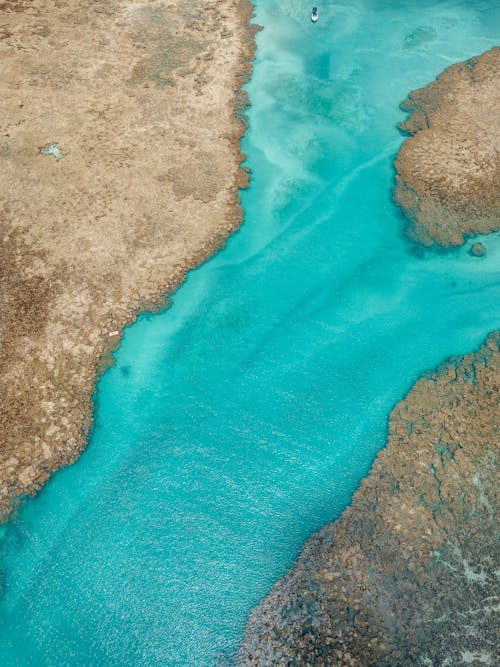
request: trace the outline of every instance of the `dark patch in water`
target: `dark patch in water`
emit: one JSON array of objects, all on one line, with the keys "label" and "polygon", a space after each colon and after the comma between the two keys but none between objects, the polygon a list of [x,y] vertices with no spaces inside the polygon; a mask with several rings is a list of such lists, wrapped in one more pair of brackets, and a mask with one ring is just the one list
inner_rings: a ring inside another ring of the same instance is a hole
[{"label": "dark patch in water", "polygon": [[406,36],[403,43],[405,49],[414,49],[419,48],[427,44],[432,41],[436,38],[436,31],[432,27],[428,27],[420,26]]}]

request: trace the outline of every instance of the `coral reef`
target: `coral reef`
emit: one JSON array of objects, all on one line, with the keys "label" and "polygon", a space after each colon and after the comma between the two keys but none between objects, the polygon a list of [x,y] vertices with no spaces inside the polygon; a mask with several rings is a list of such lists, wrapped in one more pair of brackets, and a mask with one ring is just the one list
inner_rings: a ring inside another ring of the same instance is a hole
[{"label": "coral reef", "polygon": [[476,58],[450,66],[436,80],[425,87],[412,92],[400,106],[411,114],[399,127],[412,136],[404,142],[395,161],[396,175],[395,198],[411,221],[407,233],[410,239],[423,245],[454,246],[462,244],[465,236],[480,233],[487,233],[500,227],[500,127],[497,120],[500,103],[500,48],[496,47]]},{"label": "coral reef", "polygon": [[247,0],[172,1],[81,0],[5,0],[0,21],[0,128],[0,233],[0,398],[2,406],[0,453],[0,512],[8,512],[15,496],[36,491],[54,470],[74,459],[85,444],[91,418],[91,397],[99,368],[105,364],[123,326],[134,319],[137,312],[163,303],[162,297],[181,283],[186,271],[214,252],[242,219],[236,188],[246,186],[247,174],[240,166],[239,139],[245,127],[238,115],[242,97],[237,92],[249,74],[255,27],[249,24],[253,5]]},{"label": "coral reef", "polygon": [[500,334],[493,334],[478,352],[446,362],[435,374],[421,378],[391,413],[387,446],[378,455],[370,473],[339,520],[327,526],[308,540],[290,573],[275,585],[270,595],[252,612],[239,656],[239,665],[328,665],[363,666],[500,664],[497,636],[498,622],[497,522],[498,492],[497,454],[500,437],[499,391],[500,387]]}]

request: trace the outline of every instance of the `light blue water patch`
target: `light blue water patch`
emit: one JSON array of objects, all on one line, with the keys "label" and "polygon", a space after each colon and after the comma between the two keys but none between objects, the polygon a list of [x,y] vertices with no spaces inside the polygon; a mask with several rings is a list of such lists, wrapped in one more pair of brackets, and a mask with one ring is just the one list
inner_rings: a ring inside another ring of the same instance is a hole
[{"label": "light blue water patch", "polygon": [[39,149],[40,154],[45,155],[51,155],[55,157],[57,161],[61,160],[64,156],[60,149],[56,143],[50,143],[45,146]]},{"label": "light blue water patch", "polygon": [[190,275],[165,313],[143,317],[126,331],[113,368],[100,380],[96,397],[95,428],[88,448],[77,464],[56,474],[36,499],[28,501],[4,532],[0,550],[4,584],[0,607],[0,664],[12,666],[230,665],[250,610],[288,569],[309,534],[340,514],[384,441],[388,412],[421,373],[450,355],[473,350],[500,322],[500,236],[485,238],[489,253],[480,260],[467,255],[467,248],[418,258],[401,234],[403,220],[391,201],[392,162],[402,139],[394,126],[404,115],[397,107],[409,90],[425,84],[450,63],[475,55],[492,46],[499,20],[493,2],[360,2],[320,4],[319,24],[310,24],[310,7],[291,0],[268,0],[257,3],[257,22],[263,24],[250,90],[250,128],[242,144],[254,177],[250,189],[242,194],[246,222],[218,255]]}]

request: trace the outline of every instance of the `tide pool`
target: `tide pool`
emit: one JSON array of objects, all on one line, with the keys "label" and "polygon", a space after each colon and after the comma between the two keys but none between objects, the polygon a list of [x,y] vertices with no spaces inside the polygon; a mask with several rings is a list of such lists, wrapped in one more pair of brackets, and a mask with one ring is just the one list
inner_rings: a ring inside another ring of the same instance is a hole
[{"label": "tide pool", "polygon": [[405,222],[391,200],[392,162],[403,139],[394,125],[405,116],[397,107],[410,90],[426,84],[449,64],[479,54],[493,45],[500,19],[495,1],[401,2],[358,0],[344,4],[319,3],[320,21],[312,26],[307,3],[289,0],[256,2],[256,22],[262,24],[250,91],[249,129],[242,143],[252,172],[251,188],[242,193],[245,222],[220,253],[189,275],[166,312],[142,317],[126,331],[114,365],[99,381],[95,399],[95,426],[87,449],[76,464],[57,473],[36,498],[25,502],[16,518],[1,530],[0,553],[3,586],[0,601],[0,664],[7,666],[231,665],[250,611],[289,568],[306,537],[342,512],[384,441],[388,413],[419,375],[451,355],[472,351],[500,324],[500,234],[487,237],[488,254],[480,259],[468,256],[466,247],[451,252],[418,254],[401,233]]}]

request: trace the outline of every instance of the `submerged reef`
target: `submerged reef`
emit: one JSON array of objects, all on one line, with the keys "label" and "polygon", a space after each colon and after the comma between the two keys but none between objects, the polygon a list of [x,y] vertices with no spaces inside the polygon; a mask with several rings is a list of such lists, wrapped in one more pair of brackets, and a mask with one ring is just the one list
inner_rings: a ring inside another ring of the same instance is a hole
[{"label": "submerged reef", "polygon": [[395,162],[396,174],[395,198],[410,220],[407,232],[410,239],[423,245],[454,246],[463,244],[465,236],[480,233],[486,233],[500,228],[500,125],[497,120],[500,106],[500,48],[496,47],[475,58],[450,66],[434,81],[427,86],[412,92],[401,105],[403,109],[410,112],[410,117],[399,125],[400,129],[412,136],[404,142]]},{"label": "submerged reef", "polygon": [[[496,333],[475,353],[447,361],[434,373],[422,377],[391,413],[386,447],[379,453],[370,472],[339,519],[308,539],[289,574],[276,583],[268,597],[252,611],[238,658],[239,666],[300,665],[367,667],[421,666],[500,665],[498,641],[498,490],[497,455],[500,438],[500,332]],[[413,112],[401,129],[414,135],[405,141],[396,161],[397,179],[395,197],[410,219],[409,237],[419,244],[449,246],[462,244],[466,235],[499,228],[499,75],[500,49],[496,48],[475,59],[448,68],[434,83],[410,94],[403,107]],[[479,257],[487,251],[479,242],[471,252]]]},{"label": "submerged reef", "polygon": [[86,443],[91,419],[91,397],[99,370],[106,366],[123,326],[134,320],[138,311],[164,304],[163,297],[181,283],[187,271],[212,254],[242,221],[237,190],[248,182],[238,144],[245,127],[239,116],[242,94],[238,92],[250,72],[255,26],[248,24],[253,10],[249,0],[138,1],[118,0],[62,0],[57,2],[6,0],[3,4],[0,31],[0,95],[2,102],[0,149],[0,307],[0,401],[0,515],[10,512],[13,497],[36,491],[57,467],[73,461]]},{"label": "submerged reef", "polygon": [[390,415],[387,446],[378,455],[371,470],[340,519],[309,538],[290,573],[276,584],[270,594],[251,614],[239,656],[239,665],[337,665],[362,666],[500,664],[497,636],[498,584],[498,536],[495,531],[499,481],[496,467],[500,428],[499,398],[500,380],[500,333],[491,335],[478,352],[445,362],[436,373],[420,379]]}]

